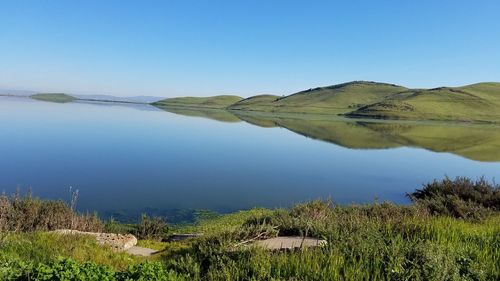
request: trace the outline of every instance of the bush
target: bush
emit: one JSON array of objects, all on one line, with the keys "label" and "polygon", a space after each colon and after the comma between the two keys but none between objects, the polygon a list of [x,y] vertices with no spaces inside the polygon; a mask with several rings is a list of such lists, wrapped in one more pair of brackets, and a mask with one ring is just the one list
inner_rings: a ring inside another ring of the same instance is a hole
[{"label": "bush", "polygon": [[18,192],[11,196],[0,195],[0,231],[20,231],[24,232],[41,231],[49,231],[59,229],[72,229],[84,231],[92,231],[97,232],[103,230],[103,224],[96,214],[77,214],[66,202],[58,200],[42,200],[37,198],[33,198],[30,192],[25,196],[21,196]]},{"label": "bush", "polygon": [[411,200],[418,205],[425,208],[433,215],[446,215],[458,218],[478,220],[496,211],[500,211],[500,186],[493,183],[490,183],[483,178],[475,181],[462,177],[458,177],[453,180],[446,178],[440,181],[435,180],[431,183],[427,184],[421,189],[407,195]]},{"label": "bush", "polygon": [[136,229],[135,234],[139,239],[144,239],[160,241],[167,237],[168,233],[168,227],[166,222],[163,218],[159,217],[150,217],[145,214],[143,214],[138,224]]}]

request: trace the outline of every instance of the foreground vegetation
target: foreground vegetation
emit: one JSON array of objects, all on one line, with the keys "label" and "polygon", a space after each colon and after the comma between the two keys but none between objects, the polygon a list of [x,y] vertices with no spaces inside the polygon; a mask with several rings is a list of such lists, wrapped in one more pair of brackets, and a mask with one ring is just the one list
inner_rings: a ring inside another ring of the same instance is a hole
[{"label": "foreground vegetation", "polygon": [[[114,223],[103,224],[106,229],[150,233],[149,240],[141,240],[140,245],[163,250],[150,259],[131,257],[97,245],[94,240],[84,237],[70,238],[43,232],[2,232],[0,250],[0,277],[6,280],[498,280],[500,276],[500,187],[482,180],[473,181],[459,177],[455,180],[447,179],[430,183],[408,196],[414,204],[404,206],[387,203],[376,203],[368,205],[338,206],[329,201],[315,201],[297,205],[290,209],[255,209],[202,220],[193,225],[171,226],[166,233],[160,220],[144,218],[138,226],[125,226]],[[271,251],[251,246],[251,241],[281,235],[294,235],[315,237],[327,240],[327,246],[291,251]],[[203,233],[203,236],[179,242],[164,242],[165,237],[173,233]]]}]

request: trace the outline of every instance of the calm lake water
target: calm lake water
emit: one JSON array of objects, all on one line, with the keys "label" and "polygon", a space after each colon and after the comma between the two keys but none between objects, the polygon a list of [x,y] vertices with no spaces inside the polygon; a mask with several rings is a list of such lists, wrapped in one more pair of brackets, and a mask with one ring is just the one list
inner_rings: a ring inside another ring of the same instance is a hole
[{"label": "calm lake water", "polygon": [[79,210],[96,210],[105,217],[130,218],[142,212],[172,216],[195,209],[205,209],[221,212],[227,212],[259,206],[268,207],[286,207],[305,200],[330,197],[337,203],[360,203],[387,200],[399,203],[407,203],[404,194],[435,178],[462,176],[477,177],[484,176],[488,179],[500,178],[500,128],[493,126],[462,125],[438,123],[385,122],[351,121],[321,117],[238,115],[222,111],[201,111],[174,109],[162,110],[148,106],[73,103],[61,104],[31,100],[24,98],[0,97],[0,190],[11,194],[18,186],[24,191],[31,187],[35,196],[69,200],[69,186],[79,190]]}]

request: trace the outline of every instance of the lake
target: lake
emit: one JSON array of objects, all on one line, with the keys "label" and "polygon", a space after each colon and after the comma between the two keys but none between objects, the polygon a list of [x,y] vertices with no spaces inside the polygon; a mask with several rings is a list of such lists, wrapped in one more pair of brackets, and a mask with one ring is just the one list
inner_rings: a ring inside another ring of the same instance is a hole
[{"label": "lake", "polygon": [[479,125],[427,122],[376,122],[368,120],[352,120],[321,116],[277,116],[213,110],[159,109],[152,106],[81,102],[61,104],[33,100],[26,98],[0,97],[0,189],[6,193],[13,193],[19,187],[24,193],[31,187],[36,197],[69,200],[69,187],[79,190],[78,208],[83,211],[96,210],[103,216],[127,220],[143,212],[169,216],[173,221],[188,218],[194,210],[209,210],[219,212],[228,212],[255,207],[284,207],[311,199],[329,198],[338,203],[363,203],[387,200],[398,203],[408,203],[405,194],[436,178],[463,176],[475,178],[483,176],[489,180],[500,177],[500,128],[492,125]]}]

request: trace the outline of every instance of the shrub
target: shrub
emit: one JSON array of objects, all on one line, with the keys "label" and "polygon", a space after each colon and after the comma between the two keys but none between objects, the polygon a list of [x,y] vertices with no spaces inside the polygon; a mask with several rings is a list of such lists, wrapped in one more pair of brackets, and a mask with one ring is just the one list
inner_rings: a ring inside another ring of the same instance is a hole
[{"label": "shrub", "polygon": [[138,224],[136,229],[135,234],[137,238],[142,239],[155,240],[160,241],[167,237],[168,231],[168,227],[166,222],[163,218],[159,217],[150,217],[145,214],[143,214]]},{"label": "shrub", "polygon": [[22,260],[22,259],[0,253],[0,280],[17,280],[24,276],[26,272],[30,272],[32,269],[31,263]]},{"label": "shrub", "polygon": [[449,215],[457,218],[470,219],[481,219],[495,211],[500,211],[500,186],[493,183],[490,183],[483,178],[475,181],[462,177],[458,177],[453,180],[446,178],[440,181],[435,180],[431,183],[427,184],[421,189],[407,195],[411,200],[418,205],[425,208],[433,215]]}]

